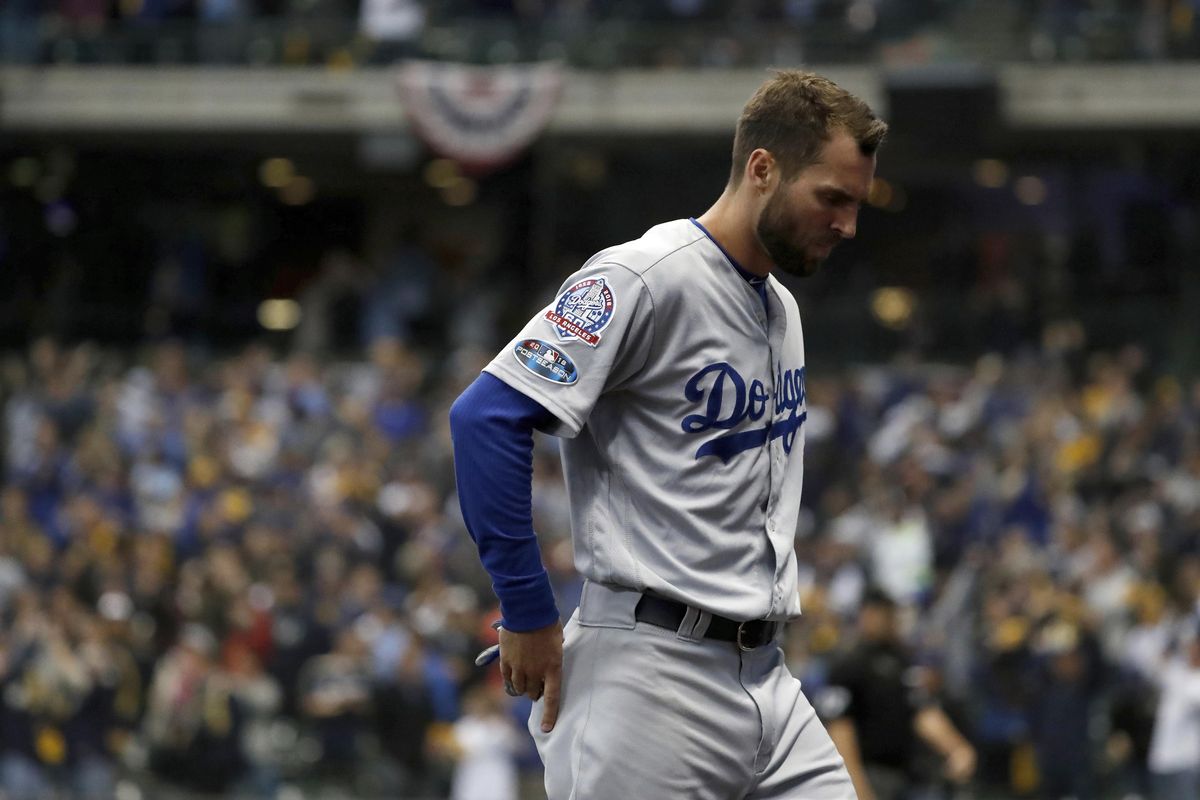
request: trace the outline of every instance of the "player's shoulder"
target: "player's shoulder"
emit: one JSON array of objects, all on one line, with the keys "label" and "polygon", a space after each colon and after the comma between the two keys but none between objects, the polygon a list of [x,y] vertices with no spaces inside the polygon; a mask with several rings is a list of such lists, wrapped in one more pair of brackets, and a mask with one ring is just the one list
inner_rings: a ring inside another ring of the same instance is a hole
[{"label": "player's shoulder", "polygon": [[688,261],[693,247],[704,239],[704,234],[688,220],[680,219],[656,225],[648,230],[639,238],[610,247],[598,253],[589,260],[589,264],[609,264],[618,265],[643,279],[652,271],[662,271]]}]

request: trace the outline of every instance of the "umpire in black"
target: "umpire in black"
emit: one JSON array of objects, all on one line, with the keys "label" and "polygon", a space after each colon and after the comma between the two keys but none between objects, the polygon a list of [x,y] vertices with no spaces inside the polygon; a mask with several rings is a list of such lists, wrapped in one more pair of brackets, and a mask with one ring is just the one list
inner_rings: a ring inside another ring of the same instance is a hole
[{"label": "umpire in black", "polygon": [[818,694],[815,704],[851,775],[859,800],[905,800],[914,781],[912,768],[917,752],[917,736],[944,759],[944,776],[954,783],[966,783],[974,773],[976,758],[975,750],[960,733],[928,692],[921,687],[909,653],[899,639],[896,603],[882,591],[873,588],[866,593],[859,616],[857,642],[833,665],[827,686]]}]

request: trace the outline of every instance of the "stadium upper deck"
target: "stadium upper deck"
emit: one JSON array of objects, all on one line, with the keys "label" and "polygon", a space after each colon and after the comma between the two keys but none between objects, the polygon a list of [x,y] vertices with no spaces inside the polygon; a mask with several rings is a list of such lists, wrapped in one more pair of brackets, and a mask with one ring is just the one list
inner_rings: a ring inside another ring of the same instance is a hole
[{"label": "stadium upper deck", "polygon": [[912,63],[1044,61],[1136,61],[1196,58],[1200,53],[1197,0],[1150,3],[1047,0],[994,2],[867,0],[545,0],[448,0],[389,2],[366,0],[12,0],[0,8],[0,62],[32,64],[98,63],[121,64],[361,65],[387,63],[403,55],[488,63],[554,58],[578,68],[651,67],[748,67],[788,63]]}]

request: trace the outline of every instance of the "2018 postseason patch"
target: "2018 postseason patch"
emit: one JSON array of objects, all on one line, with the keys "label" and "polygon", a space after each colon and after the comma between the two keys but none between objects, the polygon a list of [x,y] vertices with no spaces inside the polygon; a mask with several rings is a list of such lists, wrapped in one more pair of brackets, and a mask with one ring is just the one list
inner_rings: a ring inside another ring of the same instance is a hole
[{"label": "2018 postseason patch", "polygon": [[551,382],[567,385],[575,383],[578,378],[578,371],[573,361],[558,348],[542,340],[534,339],[525,339],[515,345],[513,351],[516,358],[523,367],[538,377]]}]

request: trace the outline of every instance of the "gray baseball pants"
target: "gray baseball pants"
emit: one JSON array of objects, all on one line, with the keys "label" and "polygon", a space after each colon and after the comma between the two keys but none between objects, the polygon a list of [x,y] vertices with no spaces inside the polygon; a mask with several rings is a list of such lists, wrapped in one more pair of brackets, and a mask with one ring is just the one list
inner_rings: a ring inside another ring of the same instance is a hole
[{"label": "gray baseball pants", "polygon": [[562,698],[558,723],[548,735],[541,732],[542,702],[535,703],[528,723],[545,766],[545,780],[548,800],[766,800],[771,799],[854,800],[855,794],[844,764],[795,678],[786,669],[781,648],[770,644],[745,653],[731,643],[702,638],[709,615],[691,609],[676,632],[635,621],[634,612],[640,593],[588,582],[578,609],[565,628]]}]

